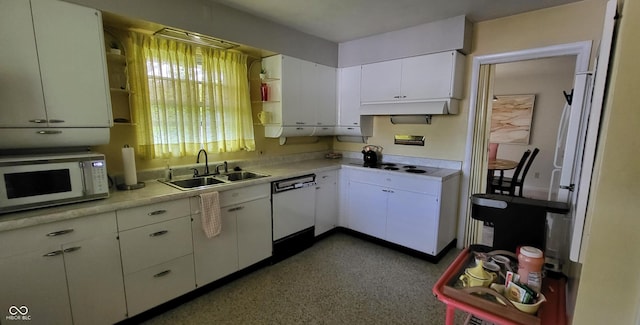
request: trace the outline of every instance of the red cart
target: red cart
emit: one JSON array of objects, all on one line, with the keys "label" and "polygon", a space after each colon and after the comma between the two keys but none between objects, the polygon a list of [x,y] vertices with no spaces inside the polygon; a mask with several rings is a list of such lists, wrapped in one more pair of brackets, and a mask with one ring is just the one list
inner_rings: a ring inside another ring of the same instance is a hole
[{"label": "red cart", "polygon": [[498,296],[498,300],[507,299],[490,289],[482,287],[464,288],[454,285],[465,269],[474,263],[474,255],[471,248],[465,248],[457,257],[435,284],[433,288],[433,293],[438,299],[446,304],[446,325],[454,325],[454,313],[457,308],[480,319],[497,324],[554,325],[567,325],[565,303],[565,288],[566,280],[562,277],[556,279],[547,277],[543,278],[542,291],[547,301],[543,303],[535,315],[528,314],[520,311],[510,304],[505,305],[491,299],[487,299],[487,295]]}]

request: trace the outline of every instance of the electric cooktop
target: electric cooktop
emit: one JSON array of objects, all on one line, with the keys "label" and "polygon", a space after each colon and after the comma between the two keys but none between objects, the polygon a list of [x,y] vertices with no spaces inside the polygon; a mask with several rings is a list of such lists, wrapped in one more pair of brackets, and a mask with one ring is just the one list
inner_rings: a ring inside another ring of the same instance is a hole
[{"label": "electric cooktop", "polygon": [[420,166],[412,165],[408,165],[397,163],[383,163],[369,164],[365,163],[361,165],[364,166],[363,167],[393,171],[397,171],[402,172],[419,174],[432,173],[436,169],[433,167]]}]

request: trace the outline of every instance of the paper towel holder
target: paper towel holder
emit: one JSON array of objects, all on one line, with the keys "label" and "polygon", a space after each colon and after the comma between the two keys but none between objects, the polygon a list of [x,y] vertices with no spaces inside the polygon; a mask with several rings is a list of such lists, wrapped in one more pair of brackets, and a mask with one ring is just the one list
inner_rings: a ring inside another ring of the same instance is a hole
[{"label": "paper towel holder", "polygon": [[[127,177],[127,169],[125,157],[127,157],[131,159],[135,159],[133,151],[131,147],[127,144],[125,144],[123,148],[123,162],[125,162],[125,179],[124,183],[116,185],[117,189],[122,190],[133,190],[142,188],[146,187],[144,182],[139,182],[135,181],[131,182],[133,184],[127,184],[128,182],[126,181]],[[135,179],[135,161],[132,161],[133,175]],[[125,150],[131,150],[131,152],[129,152],[129,156],[125,156]]]}]

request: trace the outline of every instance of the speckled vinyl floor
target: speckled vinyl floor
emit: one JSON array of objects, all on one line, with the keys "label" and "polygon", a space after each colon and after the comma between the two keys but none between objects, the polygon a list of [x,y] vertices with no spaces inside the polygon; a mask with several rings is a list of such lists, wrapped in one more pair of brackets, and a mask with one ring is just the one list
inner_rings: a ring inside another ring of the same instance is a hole
[{"label": "speckled vinyl floor", "polygon": [[[364,324],[444,324],[445,314],[445,305],[434,297],[431,291],[434,283],[459,252],[453,248],[437,265],[342,233],[336,233],[324,239],[305,251],[276,264],[267,266],[148,320],[145,324]],[[463,323],[464,314],[456,312],[456,324]]]}]

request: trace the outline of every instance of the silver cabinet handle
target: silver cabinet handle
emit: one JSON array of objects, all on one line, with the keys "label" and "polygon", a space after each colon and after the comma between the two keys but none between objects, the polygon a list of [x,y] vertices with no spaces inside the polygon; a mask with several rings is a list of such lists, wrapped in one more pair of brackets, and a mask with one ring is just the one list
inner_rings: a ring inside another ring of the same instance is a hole
[{"label": "silver cabinet handle", "polygon": [[51,237],[53,237],[63,235],[70,233],[74,231],[74,229],[70,228],[72,229],[68,229],[57,231],[56,231],[46,234],[46,236]]},{"label": "silver cabinet handle", "polygon": [[245,207],[242,206],[238,206],[240,207],[235,207],[228,210],[228,212],[231,212],[241,210]]},{"label": "silver cabinet handle", "polygon": [[167,212],[167,210],[158,210],[148,213],[149,216],[155,216],[163,214]]},{"label": "silver cabinet handle", "polygon": [[42,123],[47,123],[47,120],[43,119],[31,119],[33,120],[29,120],[29,122],[33,123],[44,124]]},{"label": "silver cabinet handle", "polygon": [[295,122],[297,123],[295,124],[302,125],[307,124],[304,122]]},{"label": "silver cabinet handle", "polygon": [[63,251],[61,250],[56,250],[58,251],[54,251],[43,255],[45,257],[50,257],[57,256],[63,254]]},{"label": "silver cabinet handle", "polygon": [[305,128],[300,127],[297,127],[296,130],[302,130]]},{"label": "silver cabinet handle", "polygon": [[348,130],[352,130],[355,128],[351,127],[347,127]]},{"label": "silver cabinet handle", "polygon": [[48,135],[53,134],[60,134],[63,132],[59,130],[41,130],[36,132],[38,134]]},{"label": "silver cabinet handle", "polygon": [[81,246],[77,246],[75,247],[71,247],[63,250],[64,253],[69,253],[77,251],[81,249]]},{"label": "silver cabinet handle", "polygon": [[51,123],[64,123],[65,121],[66,120],[53,119],[49,119],[48,122]]},{"label": "silver cabinet handle", "polygon": [[157,278],[162,277],[167,275],[172,271],[170,270],[165,270],[163,271],[158,273],[152,276],[155,278]]},{"label": "silver cabinet handle", "polygon": [[400,96],[398,95],[396,96],[392,97],[394,98],[400,98]]},{"label": "silver cabinet handle", "polygon": [[389,190],[385,189],[381,191],[389,193],[394,193],[394,191],[393,190]]},{"label": "silver cabinet handle", "polygon": [[168,230],[164,230],[160,231],[149,234],[150,237],[155,237],[164,235],[168,233]]},{"label": "silver cabinet handle", "polygon": [[318,190],[322,187],[318,186],[314,189]]}]

